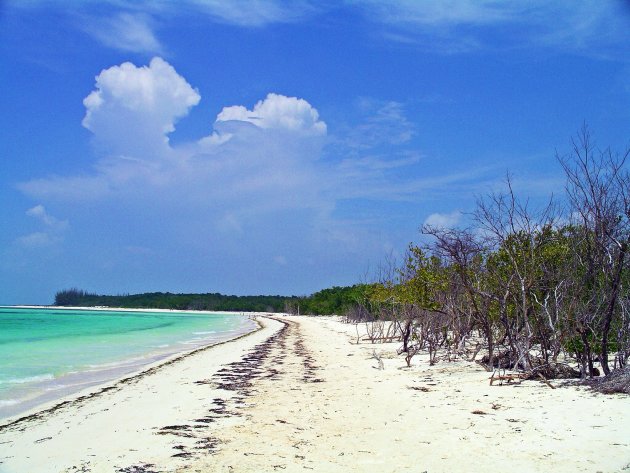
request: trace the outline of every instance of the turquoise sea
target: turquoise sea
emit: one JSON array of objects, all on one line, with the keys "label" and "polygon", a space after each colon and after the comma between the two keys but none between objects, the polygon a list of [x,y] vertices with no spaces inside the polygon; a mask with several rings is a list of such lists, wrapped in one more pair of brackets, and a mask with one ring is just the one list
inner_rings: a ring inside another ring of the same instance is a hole
[{"label": "turquoise sea", "polygon": [[145,366],[175,354],[238,336],[254,329],[256,324],[245,316],[236,314],[159,312],[136,312],[109,310],[70,310],[51,308],[0,308],[0,419],[13,416],[42,404],[140,370]]}]

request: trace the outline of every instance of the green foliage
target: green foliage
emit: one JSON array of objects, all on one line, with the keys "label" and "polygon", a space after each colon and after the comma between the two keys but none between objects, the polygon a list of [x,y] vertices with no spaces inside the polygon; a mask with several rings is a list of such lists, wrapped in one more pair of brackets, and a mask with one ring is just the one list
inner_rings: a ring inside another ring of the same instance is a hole
[{"label": "green foliage", "polygon": [[294,304],[292,312],[297,313],[297,307],[299,304],[299,314],[305,314],[320,315],[343,314],[351,307],[368,299],[368,295],[371,285],[359,284],[357,285],[343,287],[337,286],[319,291],[307,297],[303,297],[291,302]]},{"label": "green foliage", "polygon": [[56,293],[55,298],[54,305],[59,306],[81,306],[81,301],[88,297],[94,297],[94,295],[89,294],[82,290],[75,288],[64,290]]},{"label": "green foliage", "polygon": [[88,307],[101,306],[127,308],[151,308],[181,310],[236,311],[261,312],[280,312],[284,310],[285,301],[297,298],[276,295],[272,296],[245,296],[223,295],[218,293],[196,294],[178,294],[158,292],[116,296],[91,294],[77,289],[70,289],[58,292],[55,297],[55,305],[68,306],[84,306]]},{"label": "green foliage", "polygon": [[232,311],[255,312],[291,312],[305,314],[319,315],[342,314],[351,307],[368,299],[371,285],[356,285],[346,287],[337,286],[319,291],[309,296],[302,297],[273,295],[269,296],[245,296],[223,295],[218,293],[196,294],[178,294],[157,292],[126,295],[96,295],[75,288],[57,292],[55,299],[55,305],[64,306],[84,306],[89,307],[100,306],[126,308],[149,308],[183,310]]},{"label": "green foliage", "polygon": [[437,310],[441,307],[438,301],[438,294],[447,289],[447,280],[445,271],[444,271],[438,258],[434,257],[428,257],[421,248],[410,244],[403,268],[399,272],[399,282],[393,289],[392,294],[396,301],[402,303],[415,304],[422,309],[431,310]]}]

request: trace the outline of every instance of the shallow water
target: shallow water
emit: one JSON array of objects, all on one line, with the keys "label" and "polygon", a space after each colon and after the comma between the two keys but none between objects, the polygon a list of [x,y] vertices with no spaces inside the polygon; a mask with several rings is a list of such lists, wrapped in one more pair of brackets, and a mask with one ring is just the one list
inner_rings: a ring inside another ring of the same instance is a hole
[{"label": "shallow water", "polygon": [[255,323],[243,315],[198,313],[71,310],[44,308],[0,308],[0,419],[15,415],[38,405],[139,370],[144,366],[175,354],[231,338],[255,329]]}]

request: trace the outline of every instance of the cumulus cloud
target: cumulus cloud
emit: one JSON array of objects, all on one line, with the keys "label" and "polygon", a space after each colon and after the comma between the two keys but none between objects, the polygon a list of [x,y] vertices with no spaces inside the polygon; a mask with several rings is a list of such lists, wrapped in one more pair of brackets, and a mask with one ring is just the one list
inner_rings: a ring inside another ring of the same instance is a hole
[{"label": "cumulus cloud", "polygon": [[315,108],[304,99],[271,93],[254,105],[251,110],[241,105],[226,107],[220,111],[208,136],[172,147],[168,138],[178,120],[200,101],[200,94],[162,58],[154,58],[148,66],[139,67],[129,62],[103,70],[96,78],[96,89],[83,100],[87,111],[82,124],[92,132],[102,154],[89,174],[81,176],[54,176],[32,180],[21,184],[19,188],[36,198],[86,202],[112,200],[125,201],[125,205],[154,207],[158,202],[178,209],[203,208],[205,217],[220,231],[242,231],[244,221],[267,213],[295,209],[317,213],[325,212],[333,205],[321,195],[327,185],[325,171],[314,166],[326,138],[327,127]]},{"label": "cumulus cloud", "polygon": [[158,57],[154,57],[148,66],[138,67],[129,62],[103,70],[96,78],[96,89],[83,100],[86,112],[82,125],[93,132],[98,142],[111,153],[119,153],[133,156],[138,154],[145,155],[147,151],[156,152],[163,151],[168,142],[168,134],[174,130],[176,121],[189,113],[190,108],[198,104],[200,97],[199,93],[165,61]]},{"label": "cumulus cloud", "polygon": [[266,129],[270,128],[291,130],[290,131],[316,135],[326,135],[326,124],[319,120],[319,113],[306,100],[293,97],[288,97],[270,92],[265,99],[256,103],[251,111],[242,106],[234,106],[226,107],[217,115],[217,122],[237,121],[248,122],[253,124],[260,128]]},{"label": "cumulus cloud", "polygon": [[[471,175],[413,179],[405,170],[421,162],[419,152],[403,152],[408,141],[404,134],[413,132],[401,105],[391,101],[363,106],[365,133],[380,136],[367,147],[349,146],[343,136],[334,138],[353,156],[329,156],[326,146],[329,141],[328,128],[315,107],[304,98],[271,93],[252,104],[231,105],[218,110],[215,122],[208,124],[208,133],[200,138],[172,143],[168,138],[179,120],[201,101],[199,92],[166,61],[155,57],[147,67],[125,63],[103,70],[96,78],[95,89],[84,100],[86,112],[83,124],[92,133],[100,153],[77,174],[43,177],[19,184],[23,192],[48,206],[65,209],[64,217],[72,218],[72,240],[84,245],[80,258],[88,258],[92,266],[101,268],[145,267],[155,263],[155,270],[172,274],[175,281],[185,281],[194,266],[197,274],[221,274],[215,268],[233,264],[232,277],[247,277],[232,282],[237,287],[261,288],[262,281],[295,276],[285,268],[298,259],[312,271],[320,270],[328,275],[344,262],[356,265],[357,255],[381,255],[384,241],[372,229],[391,218],[387,215],[360,215],[348,211],[354,199],[405,200],[421,199],[437,188],[450,188]],[[27,212],[43,226],[17,241],[23,247],[47,246],[61,241],[63,224],[39,204]],[[223,284],[218,279],[206,284]]]},{"label": "cumulus cloud", "polygon": [[[227,106],[220,110],[205,137],[173,144],[168,139],[178,120],[200,101],[200,93],[166,61],[155,57],[147,67],[125,63],[103,70],[96,78],[96,88],[84,100],[86,111],[83,125],[92,132],[101,154],[78,175],[43,177],[19,184],[24,193],[46,204],[64,207],[73,220],[73,239],[94,243],[93,234],[99,234],[99,245],[120,241],[118,249],[85,250],[92,255],[102,255],[101,265],[114,265],[122,253],[137,259],[147,254],[136,249],[151,248],[153,260],[171,255],[175,270],[180,259],[188,257],[188,264],[199,264],[200,259],[248,267],[254,259],[261,269],[278,270],[298,256],[313,265],[338,265],[340,258],[369,253],[381,255],[383,242],[369,230],[371,224],[388,220],[388,215],[369,216],[339,213],[339,207],[355,198],[393,201],[414,200],[447,186],[451,192],[461,180],[470,178],[470,174],[412,179],[405,170],[422,162],[419,153],[404,150],[413,128],[405,116],[402,104],[376,101],[360,107],[365,118],[360,132],[346,134],[357,140],[362,133],[369,144],[353,147],[350,139],[335,138],[351,156],[329,156],[324,148],[330,138],[326,124],[315,107],[305,99],[271,92],[253,104]],[[50,245],[61,241],[63,223],[38,204],[27,213],[45,227],[21,238],[18,244],[33,247]],[[378,137],[370,142],[368,135]]]},{"label": "cumulus cloud", "polygon": [[434,213],[430,215],[425,219],[424,224],[425,225],[436,228],[442,228],[446,229],[453,228],[459,223],[462,217],[462,213],[459,211],[455,211],[450,213]]},{"label": "cumulus cloud", "polygon": [[340,199],[414,200],[448,184],[451,191],[460,183],[480,176],[459,173],[410,179],[405,170],[422,162],[421,155],[404,147],[416,131],[405,115],[403,104],[363,99],[359,105],[365,120],[334,139],[335,144],[324,153],[324,147],[329,141],[327,126],[314,106],[304,99],[271,92],[252,106],[234,105],[225,107],[218,113],[209,133],[199,139],[172,146],[168,138],[178,120],[200,101],[200,94],[169,64],[161,58],[154,58],[148,66],[137,66],[128,62],[105,69],[96,78],[96,88],[83,100],[87,111],[82,124],[92,132],[102,152],[90,171],[81,175],[43,177],[20,183],[20,189],[39,200],[75,202],[96,202],[115,201],[139,209],[168,205],[173,215],[183,215],[191,209],[201,208],[204,219],[220,232],[246,233],[248,221],[276,212],[306,211],[311,223],[332,228],[331,217]]}]

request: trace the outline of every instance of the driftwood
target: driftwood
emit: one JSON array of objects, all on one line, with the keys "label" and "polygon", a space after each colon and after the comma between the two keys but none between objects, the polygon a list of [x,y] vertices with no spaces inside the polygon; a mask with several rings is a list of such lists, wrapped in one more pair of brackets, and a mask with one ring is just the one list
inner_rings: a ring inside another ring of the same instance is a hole
[{"label": "driftwood", "polygon": [[516,359],[510,351],[504,351],[493,356],[492,363],[487,355],[481,358],[481,364],[495,370],[520,369],[527,375],[526,379],[538,377],[541,375],[546,379],[576,379],[581,377],[580,372],[566,364],[555,362],[546,362],[541,358],[531,357],[531,366],[527,370],[520,361]]},{"label": "driftwood", "polygon": [[556,389],[555,388],[542,374],[543,373],[538,372],[538,376],[541,378],[544,383],[552,389]]},{"label": "driftwood", "polygon": [[[556,389],[543,374],[535,369],[520,373],[506,373],[504,369],[494,369],[490,379],[490,385],[492,386],[495,381],[499,381],[499,385],[503,385],[504,380],[507,385],[517,381],[519,385],[524,380],[530,380],[535,378],[539,378],[548,386],[552,389]],[[500,372],[503,371],[503,374]]]},{"label": "driftwood", "polygon": [[376,359],[378,362],[378,369],[380,370],[384,370],[384,364],[381,356],[376,353],[376,350],[373,350],[372,359]]},{"label": "driftwood", "polygon": [[477,355],[478,355],[482,348],[482,344],[481,343],[477,343],[475,348],[473,352],[471,357],[468,358],[468,361],[475,361]]},{"label": "driftwood", "polygon": [[[523,379],[527,379],[527,374],[523,373],[506,374],[504,369],[499,368],[494,370],[490,378],[490,383],[491,387],[495,381],[498,381],[501,386],[505,380],[508,385],[514,381],[518,381],[519,385]],[[503,374],[500,372],[503,371]]]},{"label": "driftwood", "polygon": [[365,335],[367,336],[362,336],[360,340],[365,341],[370,341],[373,343],[378,342],[383,343],[387,343],[397,341],[399,341],[400,337],[398,335],[394,336],[372,337]]},{"label": "driftwood", "polygon": [[547,379],[573,379],[581,377],[580,372],[566,364],[554,362],[545,363],[541,360],[535,359],[533,362],[533,367],[532,372],[536,375],[540,374]]}]

